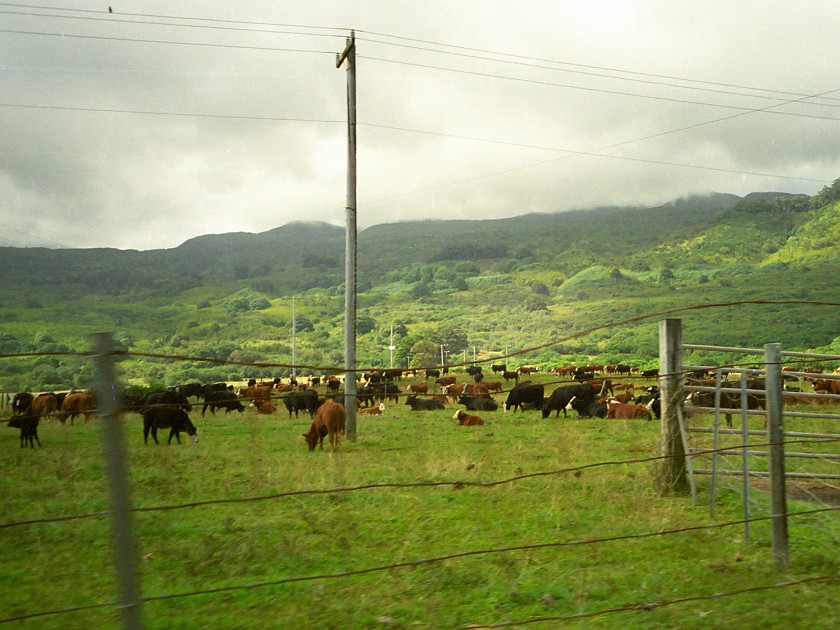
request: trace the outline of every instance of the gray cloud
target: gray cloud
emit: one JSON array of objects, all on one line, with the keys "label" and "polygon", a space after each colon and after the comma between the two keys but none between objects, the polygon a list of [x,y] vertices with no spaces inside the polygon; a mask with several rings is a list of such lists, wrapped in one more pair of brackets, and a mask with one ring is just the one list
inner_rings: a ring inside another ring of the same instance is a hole
[{"label": "gray cloud", "polygon": [[294,220],[344,221],[345,148],[345,71],[335,69],[334,54],[343,48],[346,31],[279,26],[285,24],[357,28],[359,123],[359,225],[429,218],[488,218],[600,206],[661,203],[690,193],[771,190],[814,193],[840,175],[840,91],[820,98],[804,98],[840,88],[832,83],[840,55],[833,32],[840,17],[840,6],[824,2],[554,2],[535,0],[513,4],[486,1],[408,3],[365,0],[358,2],[181,2],[133,2],[108,16],[100,2],[67,3],[67,8],[3,14],[3,29],[66,35],[0,34],[0,79],[4,96],[0,129],[0,245],[144,248],[171,247],[200,234],[234,231],[263,231]]}]

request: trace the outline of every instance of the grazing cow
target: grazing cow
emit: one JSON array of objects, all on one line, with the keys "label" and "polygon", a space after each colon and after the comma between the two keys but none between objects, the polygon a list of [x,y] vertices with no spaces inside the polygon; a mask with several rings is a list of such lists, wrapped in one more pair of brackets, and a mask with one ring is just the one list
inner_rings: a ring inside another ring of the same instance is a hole
[{"label": "grazing cow", "polygon": [[468,414],[461,410],[458,410],[452,418],[458,420],[460,426],[479,426],[484,425],[484,421],[480,416]]},{"label": "grazing cow", "polygon": [[504,410],[508,411],[512,409],[523,409],[523,404],[528,404],[530,408],[540,409],[544,400],[544,386],[541,384],[519,384],[510,390],[507,400],[504,405]]},{"label": "grazing cow", "polygon": [[201,415],[204,416],[207,409],[209,408],[214,416],[217,408],[225,408],[225,415],[233,411],[243,412],[245,408],[240,401],[234,392],[226,391],[214,391],[206,394],[203,405]]},{"label": "grazing cow", "polygon": [[358,409],[358,415],[366,415],[364,416],[373,415],[380,415],[384,412],[385,408],[385,403],[381,403],[377,406],[365,407]]},{"label": "grazing cow", "polygon": [[659,374],[658,369],[648,369],[650,370],[645,370],[641,372],[641,376],[645,378],[658,377]]},{"label": "grazing cow", "polygon": [[28,411],[34,399],[33,394],[26,392],[15,393],[12,399],[12,408],[13,414],[22,415]]},{"label": "grazing cow", "polygon": [[175,391],[182,393],[187,397],[195,397],[199,400],[201,400],[205,393],[205,386],[198,382],[195,382],[175,387]]},{"label": "grazing cow", "polygon": [[307,411],[312,418],[318,410],[318,395],[316,391],[311,389],[303,389],[293,392],[287,393],[283,398],[283,402],[289,413],[290,419],[294,411],[295,417],[299,417],[299,411]]},{"label": "grazing cow", "polygon": [[232,391],[234,386],[229,386],[225,383],[221,382],[219,383],[208,384],[204,386],[204,396],[211,392],[220,391]]},{"label": "grazing cow", "polygon": [[516,371],[504,371],[503,374],[504,379],[507,381],[512,379],[513,380],[517,383],[519,382],[519,373]]},{"label": "grazing cow", "polygon": [[10,418],[7,426],[11,428],[20,428],[20,442],[21,448],[25,448],[27,442],[31,448],[34,448],[34,441],[37,441],[40,448],[42,446],[37,434],[37,428],[39,421],[39,416],[30,413],[25,415],[15,415]]},{"label": "grazing cow", "polygon": [[477,374],[482,374],[482,366],[472,365],[465,368],[465,372],[469,375],[474,376]]},{"label": "grazing cow", "polygon": [[170,428],[170,435],[166,443],[170,444],[173,435],[180,445],[180,432],[185,432],[192,437],[194,443],[198,442],[197,430],[187,414],[181,407],[162,406],[148,406],[143,410],[144,430],[144,444],[148,444],[148,437],[150,430],[155,443],[159,444],[157,433],[158,429]]},{"label": "grazing cow", "polygon": [[456,378],[453,374],[452,376],[444,376],[437,378],[433,387],[433,391],[439,384],[442,388],[456,383]]},{"label": "grazing cow", "polygon": [[57,411],[58,407],[58,399],[56,395],[51,393],[44,393],[34,398],[30,406],[30,412],[40,418],[46,415],[51,415]]},{"label": "grazing cow", "polygon": [[328,435],[330,452],[334,452],[339,446],[341,433],[345,430],[346,418],[346,411],[340,403],[329,400],[323,403],[316,411],[314,419],[308,432],[303,434],[310,451],[314,450],[316,445],[320,444],[320,449],[323,450],[323,438]]},{"label": "grazing cow", "polygon": [[507,365],[505,364],[495,364],[490,366],[493,373],[506,372],[507,370]]},{"label": "grazing cow", "polygon": [[462,394],[458,399],[458,403],[464,405],[468,410],[475,411],[496,411],[498,408],[498,403],[488,398],[471,396],[467,394]]},{"label": "grazing cow", "polygon": [[413,411],[428,411],[444,409],[444,405],[437,400],[431,399],[418,399],[416,396],[412,395],[406,398],[405,404],[410,406]]},{"label": "grazing cow", "polygon": [[434,377],[434,378],[438,378],[442,375],[439,369],[426,369],[425,371],[425,375],[427,379]]},{"label": "grazing cow", "polygon": [[651,411],[646,407],[641,405],[620,403],[609,399],[606,403],[608,409],[606,418],[611,419],[642,419],[651,420]]},{"label": "grazing cow", "polygon": [[75,418],[79,413],[84,415],[86,424],[93,413],[94,413],[95,405],[93,397],[90,393],[84,392],[75,392],[67,395],[61,405],[58,418],[63,426],[69,416],[72,426]]},{"label": "grazing cow", "polygon": [[555,416],[558,417],[561,410],[563,411],[565,419],[567,407],[572,399],[576,397],[583,404],[588,405],[595,402],[595,389],[588,383],[581,383],[565,386],[557,387],[545,401],[541,409],[543,418],[547,418],[552,410],[556,411]]},{"label": "grazing cow", "polygon": [[256,386],[254,387],[250,387],[244,388],[239,391],[239,397],[240,399],[252,401],[257,400],[261,400],[270,401],[273,388],[271,387],[262,387]]},{"label": "grazing cow", "polygon": [[501,392],[503,389],[503,385],[501,381],[483,381],[482,384],[488,392],[492,391],[496,391]]},{"label": "grazing cow", "polygon": [[629,375],[631,370],[631,366],[624,364],[617,364],[615,370],[616,374],[621,375]]},{"label": "grazing cow", "polygon": [[538,371],[535,366],[523,365],[517,368],[517,372],[521,375],[527,375]]},{"label": "grazing cow", "polygon": [[148,395],[145,402],[145,407],[160,406],[171,407],[181,409],[186,412],[192,412],[192,406],[184,394],[170,390],[162,392],[156,392]]},{"label": "grazing cow", "polygon": [[412,385],[411,384],[406,387],[406,391],[413,394],[424,394],[428,393],[428,388],[427,381],[420,381],[422,382]]}]

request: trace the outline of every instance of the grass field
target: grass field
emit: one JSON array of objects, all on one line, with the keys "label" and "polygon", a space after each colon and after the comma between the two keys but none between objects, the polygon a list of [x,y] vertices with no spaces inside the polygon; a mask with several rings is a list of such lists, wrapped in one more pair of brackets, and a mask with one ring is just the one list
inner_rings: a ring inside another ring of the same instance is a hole
[{"label": "grass field", "polygon": [[[598,612],[632,605],[634,609],[571,620],[534,623],[534,627],[685,628],[836,628],[840,622],[837,577],[840,555],[837,512],[790,518],[791,568],[783,571],[773,565],[767,520],[754,523],[749,544],[740,525],[587,544],[555,544],[662,532],[740,520],[742,499],[734,490],[721,489],[714,519],[708,513],[708,478],[701,480],[700,505],[693,506],[689,496],[660,496],[655,483],[656,462],[612,464],[547,475],[527,475],[598,463],[657,457],[659,453],[659,423],[553,417],[543,421],[537,413],[483,413],[484,427],[457,427],[451,404],[445,411],[411,412],[406,406],[390,404],[382,417],[359,417],[357,442],[343,441],[337,453],[307,451],[302,435],[310,418],[290,419],[283,407],[273,416],[191,414],[201,436],[198,443],[143,445],[141,417],[131,413],[122,419],[135,508],[144,508],[377,484],[445,483],[430,487],[390,487],[284,497],[134,513],[143,596],[148,598],[239,586],[252,588],[145,601],[141,612],[148,628],[456,628]],[[0,619],[117,600],[108,516],[0,528]],[[0,524],[107,510],[100,420],[68,427],[48,419],[38,427],[43,449],[19,449],[16,429],[0,431]],[[7,627],[66,628],[119,628],[119,608],[109,606],[9,623]],[[832,580],[658,606],[666,602],[819,577],[833,576]],[[350,575],[264,585],[292,578],[323,576],[489,550],[466,556]],[[812,503],[790,502],[791,513],[821,507]],[[525,477],[485,487],[453,483],[497,481]]]}]

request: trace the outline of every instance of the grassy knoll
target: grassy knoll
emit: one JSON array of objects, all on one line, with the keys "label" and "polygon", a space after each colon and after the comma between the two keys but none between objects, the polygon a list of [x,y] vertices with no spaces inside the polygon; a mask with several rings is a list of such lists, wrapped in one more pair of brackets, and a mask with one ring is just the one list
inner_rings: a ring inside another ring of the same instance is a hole
[{"label": "grassy knoll", "polygon": [[[714,519],[708,515],[706,489],[697,508],[687,496],[661,497],[654,484],[654,463],[605,465],[581,471],[526,478],[488,487],[455,486],[374,489],[135,513],[144,597],[359,570],[473,551],[641,534],[739,520],[740,500],[732,490],[723,490]],[[588,612],[763,586],[837,573],[837,520],[790,519],[792,568],[782,572],[773,565],[767,522],[756,522],[748,545],[739,526],[587,545],[555,546],[477,555],[333,579],[323,579],[151,602],[142,607],[149,628],[451,628]],[[656,422],[540,417],[535,413],[483,413],[484,427],[457,428],[452,405],[445,411],[418,414],[391,403],[382,417],[360,418],[357,442],[343,442],[338,453],[308,452],[301,436],[310,419],[289,419],[284,409],[269,417],[192,414],[201,438],[199,444],[143,445],[139,415],[123,418],[135,507],[145,507],[372,484],[469,481],[486,482],[587,464],[657,456],[660,430]],[[0,529],[0,618],[116,599],[110,556],[107,517]],[[2,523],[107,509],[99,420],[70,427],[46,420],[39,428],[43,449],[19,449],[15,430],[0,432]],[[837,585],[834,581],[605,615],[563,624],[579,628],[837,627]],[[118,609],[105,608],[39,618],[30,623],[37,628],[119,627]],[[791,511],[814,508],[813,504],[791,504]]]}]

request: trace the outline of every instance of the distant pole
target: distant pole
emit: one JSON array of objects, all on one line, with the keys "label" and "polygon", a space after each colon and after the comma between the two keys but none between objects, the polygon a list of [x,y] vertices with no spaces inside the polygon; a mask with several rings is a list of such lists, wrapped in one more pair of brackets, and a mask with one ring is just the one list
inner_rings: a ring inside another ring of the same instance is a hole
[{"label": "distant pole", "polygon": [[440,347],[441,366],[445,366],[444,349],[445,344],[441,344]]},{"label": "distant pole", "polygon": [[135,540],[132,533],[131,504],[129,496],[129,475],[123,440],[122,426],[117,416],[116,381],[113,364],[111,333],[104,332],[93,334],[94,351],[97,361],[97,393],[103,431],[106,473],[109,489],[113,542],[120,596],[120,606],[124,628],[131,630],[142,628],[138,566],[138,557]]},{"label": "distant pole", "polygon": [[678,406],[682,405],[682,338],[681,319],[666,319],[659,322],[659,356],[662,454],[665,458],[662,464],[662,483],[664,488],[670,491],[684,491],[688,486],[686,462],[686,454],[680,430]]},{"label": "distant pole", "polygon": [[389,367],[392,368],[394,367],[394,353],[395,347],[393,341],[393,323],[390,328],[390,340],[389,345],[390,359],[390,363]]},{"label": "distant pole", "polygon": [[346,422],[345,435],[349,441],[356,441],[356,381],[355,377],[356,355],[356,190],[356,74],[355,51],[355,31],[351,31],[351,36],[347,39],[344,51],[336,57],[336,68],[340,68],[343,62],[347,60],[348,153],[346,203],[345,316],[345,400]]},{"label": "distant pole", "polygon": [[770,483],[772,518],[771,519],[771,534],[774,560],[779,568],[787,568],[789,564],[789,546],[788,541],[784,436],[781,360],[781,345],[777,343],[765,344],[765,368],[766,408],[768,451],[768,464]]},{"label": "distant pole", "polygon": [[296,298],[292,296],[292,380],[295,381],[296,379]]}]

